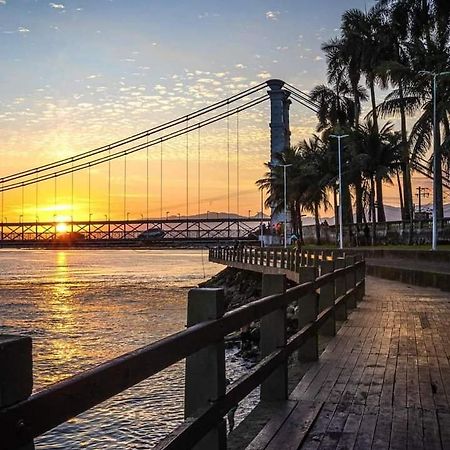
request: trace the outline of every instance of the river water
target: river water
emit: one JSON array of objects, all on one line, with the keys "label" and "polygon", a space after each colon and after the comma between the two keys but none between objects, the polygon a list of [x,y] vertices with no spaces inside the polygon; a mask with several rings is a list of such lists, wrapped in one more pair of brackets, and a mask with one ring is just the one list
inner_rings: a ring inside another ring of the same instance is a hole
[{"label": "river water", "polygon": [[[186,322],[186,300],[188,290],[219,271],[223,267],[208,262],[207,251],[198,250],[92,250],[0,250],[0,333],[29,335],[33,338],[33,355],[34,389],[36,390],[127,352],[183,329]],[[36,449],[149,449],[183,420],[184,363],[180,362],[121,394],[47,433],[36,440]],[[235,349],[227,352],[227,376],[233,380],[244,373],[249,364],[234,355]],[[244,415],[254,400],[250,399],[238,412],[238,418]]]}]

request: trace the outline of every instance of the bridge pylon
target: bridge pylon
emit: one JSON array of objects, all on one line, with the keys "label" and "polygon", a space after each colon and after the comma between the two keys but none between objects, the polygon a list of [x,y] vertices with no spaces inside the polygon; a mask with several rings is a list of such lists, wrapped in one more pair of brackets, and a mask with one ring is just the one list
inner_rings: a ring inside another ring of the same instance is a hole
[{"label": "bridge pylon", "polygon": [[[291,134],[290,127],[289,112],[291,103],[290,97],[290,91],[283,89],[285,81],[277,79],[271,79],[266,82],[269,89],[268,93],[270,100],[271,107],[270,128],[271,136],[270,163],[271,167],[275,166],[279,160],[278,155],[286,149],[290,147],[290,138]],[[271,223],[285,222],[284,211],[281,213],[274,213],[274,208],[272,205],[271,210]]]}]

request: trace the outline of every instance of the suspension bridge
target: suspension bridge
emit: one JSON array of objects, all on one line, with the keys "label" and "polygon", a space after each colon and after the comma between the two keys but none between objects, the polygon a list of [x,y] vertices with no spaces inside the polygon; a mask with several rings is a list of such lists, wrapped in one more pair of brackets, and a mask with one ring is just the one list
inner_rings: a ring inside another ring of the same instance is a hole
[{"label": "suspension bridge", "polygon": [[[275,163],[275,155],[290,145],[290,105],[294,102],[317,114],[318,106],[307,93],[284,81],[271,79],[188,114],[108,144],[60,160],[23,170],[0,178],[1,223],[0,228],[0,240],[2,244],[80,241],[87,242],[131,242],[151,240],[217,241],[221,240],[255,238],[270,219],[264,215],[264,203],[261,191],[260,205],[252,208],[258,214],[241,214],[241,201],[243,180],[254,185],[256,179],[247,180],[249,175],[241,173],[241,121],[243,116],[266,102],[270,102],[270,162]],[[218,123],[225,123],[225,155],[216,155],[226,162],[219,170],[225,179],[225,192],[221,196],[228,206],[225,213],[211,213],[204,208],[209,199],[208,187],[204,181],[206,171],[202,166],[202,153],[215,144],[211,141],[202,144],[202,130]],[[165,156],[171,142],[177,141],[177,171]],[[139,192],[130,192],[129,180],[137,169],[144,172],[139,185]],[[168,185],[185,199],[175,207],[184,213],[169,214],[174,207]],[[420,160],[414,168],[425,176],[432,178],[432,173],[425,161]],[[134,208],[135,198],[139,197],[139,213]],[[449,178],[444,176],[444,186],[450,188]],[[65,201],[65,214],[61,215],[61,201]],[[130,159],[134,154],[139,156],[137,164]],[[83,213],[76,209],[81,202],[84,206]],[[179,174],[184,159],[184,174]],[[231,118],[236,119],[232,127],[230,122]],[[99,178],[103,185],[99,192]],[[46,219],[40,220],[45,211]],[[53,205],[48,204],[53,196]],[[8,220],[13,215],[17,219]]]}]

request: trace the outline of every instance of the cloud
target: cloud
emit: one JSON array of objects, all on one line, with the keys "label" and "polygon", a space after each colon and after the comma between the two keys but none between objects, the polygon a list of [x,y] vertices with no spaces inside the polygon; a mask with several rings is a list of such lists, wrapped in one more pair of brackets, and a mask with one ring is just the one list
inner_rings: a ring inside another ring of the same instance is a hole
[{"label": "cloud", "polygon": [[313,59],[316,61],[318,61],[323,60],[323,57],[319,56],[317,56]]},{"label": "cloud", "polygon": [[235,65],[235,68],[242,69],[246,68],[246,66],[240,63],[239,63]]},{"label": "cloud", "polygon": [[49,3],[49,5],[51,8],[58,9],[65,9],[65,6],[62,4],[53,3]]},{"label": "cloud", "polygon": [[267,79],[271,77],[271,74],[269,72],[265,71],[262,72],[258,74],[257,75],[258,78],[263,79]]},{"label": "cloud", "polygon": [[30,32],[31,31],[27,28],[23,27],[18,27],[17,32],[25,34]]},{"label": "cloud", "polygon": [[6,4],[6,0],[0,0],[0,5],[5,5]]},{"label": "cloud", "polygon": [[280,13],[279,11],[268,11],[265,13],[266,19],[270,20],[274,20],[274,21],[278,20]]}]

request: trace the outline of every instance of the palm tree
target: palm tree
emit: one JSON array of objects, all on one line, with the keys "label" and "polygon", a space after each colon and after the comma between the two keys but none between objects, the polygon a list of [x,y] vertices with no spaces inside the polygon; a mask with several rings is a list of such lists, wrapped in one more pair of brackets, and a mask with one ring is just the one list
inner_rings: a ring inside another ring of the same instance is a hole
[{"label": "palm tree", "polygon": [[[422,70],[429,70],[435,72],[446,70],[450,67],[450,2],[440,0],[380,0],[379,5],[385,7],[390,15],[390,24],[399,44],[399,57],[396,61],[405,66],[399,73],[403,72],[402,82],[397,82],[397,88],[385,101],[382,108],[385,113],[403,111],[402,122],[403,163],[404,177],[409,175],[407,163],[425,154],[431,145],[432,127],[432,95],[430,81],[422,77],[417,77],[417,73]],[[438,191],[436,208],[439,219],[443,216],[442,187],[441,154],[448,155],[447,142],[450,135],[449,112],[449,85],[442,81],[440,87],[438,109],[438,124],[442,124],[442,130],[438,133],[437,164],[438,169],[435,174]],[[410,149],[405,150],[406,128],[404,116],[405,112],[414,112],[422,107],[422,114],[413,126],[409,140]],[[412,204],[412,193],[405,190],[405,202],[409,201],[407,195],[411,195]],[[404,179],[404,186],[409,187],[408,179]],[[438,144],[443,141],[442,147]]]},{"label": "palm tree", "polygon": [[311,139],[302,141],[298,146],[301,163],[302,176],[309,181],[305,191],[302,194],[301,198],[303,210],[313,214],[315,221],[316,241],[317,245],[321,245],[320,224],[320,216],[319,211],[322,206],[326,212],[330,205],[328,198],[327,192],[330,187],[330,176],[327,165],[327,150],[324,144],[318,136],[314,135]]},{"label": "palm tree", "polygon": [[[392,183],[391,179],[399,165],[400,159],[399,147],[400,138],[399,134],[392,133],[393,125],[388,122],[378,131],[378,130],[371,119],[367,119],[366,123],[358,128],[352,136],[353,144],[358,146],[361,151],[358,158],[365,177],[368,181],[370,186],[369,202],[373,228],[373,240],[375,240],[375,225],[376,220],[375,205],[375,197],[381,200],[381,208],[383,197],[383,182]],[[380,205],[379,203],[377,209],[379,222],[383,221],[384,214],[380,216]]]}]

